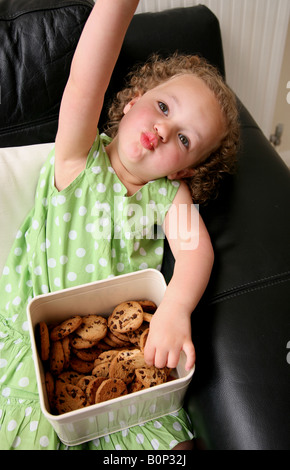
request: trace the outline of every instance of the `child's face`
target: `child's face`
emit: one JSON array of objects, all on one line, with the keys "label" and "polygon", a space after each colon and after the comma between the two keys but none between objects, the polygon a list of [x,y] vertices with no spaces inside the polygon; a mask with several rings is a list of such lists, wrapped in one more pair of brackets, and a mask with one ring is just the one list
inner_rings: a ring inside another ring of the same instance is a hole
[{"label": "child's face", "polygon": [[172,178],[181,178],[191,176],[194,171],[193,167],[208,156],[214,149],[218,147],[224,134],[225,128],[219,104],[213,94],[202,80],[190,74],[177,76],[134,99],[124,107],[124,116],[120,123],[118,135],[118,153],[122,163],[129,172],[145,182],[165,176]]}]

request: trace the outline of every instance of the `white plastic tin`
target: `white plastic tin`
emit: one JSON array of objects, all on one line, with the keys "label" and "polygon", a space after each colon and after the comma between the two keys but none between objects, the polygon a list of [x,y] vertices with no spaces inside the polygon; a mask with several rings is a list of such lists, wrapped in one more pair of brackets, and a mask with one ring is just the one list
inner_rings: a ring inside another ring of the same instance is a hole
[{"label": "white plastic tin", "polygon": [[182,407],[184,397],[187,387],[191,381],[194,370],[186,371],[185,366],[186,357],[182,351],[179,363],[174,373],[177,379],[166,383],[105,402],[93,405],[61,415],[51,415],[46,391],[43,366],[38,353],[34,332],[37,324],[41,321],[49,323],[60,322],[73,315],[99,314],[108,317],[117,304],[127,300],[150,299],[159,305],[163,297],[166,287],[165,279],[159,271],[152,269],[142,270],[142,271],[119,276],[64,290],[35,297],[28,305],[28,317],[31,340],[42,413],[52,425],[62,442],[69,446],[80,444],[94,439],[162,416],[176,411]]}]

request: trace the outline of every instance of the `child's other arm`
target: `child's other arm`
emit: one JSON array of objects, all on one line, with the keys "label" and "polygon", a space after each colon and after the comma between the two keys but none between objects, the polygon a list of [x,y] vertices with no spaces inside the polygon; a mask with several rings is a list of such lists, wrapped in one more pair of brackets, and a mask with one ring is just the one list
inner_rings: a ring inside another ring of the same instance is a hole
[{"label": "child's other arm", "polygon": [[74,55],[69,78],[62,99],[59,120],[59,125],[56,140],[56,165],[55,185],[60,190],[67,186],[85,167],[87,154],[94,141],[96,135],[100,113],[102,108],[104,97],[108,84],[122,45],[125,34],[139,2],[138,0],[97,0],[84,28]]},{"label": "child's other arm", "polygon": [[195,309],[207,286],[212,270],[214,259],[214,254],[212,244],[206,227],[197,209],[192,202],[192,198],[187,185],[183,182],[165,219],[164,229],[170,245],[175,261],[174,273],[167,289],[166,298],[183,303],[185,308],[191,312]]},{"label": "child's other arm", "polygon": [[168,285],[163,299],[152,319],[150,325],[150,331],[144,352],[146,361],[149,365],[153,364],[157,367],[177,367],[181,350],[187,355],[186,368],[190,369],[195,363],[195,352],[191,336],[191,314],[197,305],[208,283],[213,265],[214,256],[211,241],[205,226],[197,210],[193,205],[190,193],[184,182],[181,186],[166,217],[164,226],[166,235],[175,258],[175,265],[172,278]]}]

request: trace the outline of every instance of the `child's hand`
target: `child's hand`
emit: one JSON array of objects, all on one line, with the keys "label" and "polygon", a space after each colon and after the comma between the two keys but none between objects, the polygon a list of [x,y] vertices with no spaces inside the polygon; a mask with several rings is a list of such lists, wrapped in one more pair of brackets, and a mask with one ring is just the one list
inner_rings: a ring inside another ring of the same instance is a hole
[{"label": "child's hand", "polygon": [[195,362],[195,351],[191,336],[191,329],[190,314],[181,310],[179,305],[174,303],[174,305],[162,302],[156,311],[150,323],[149,333],[144,352],[145,361],[150,366],[154,365],[159,368],[166,367],[175,368],[179,361],[180,353],[183,349],[187,357],[185,368],[190,371]]}]

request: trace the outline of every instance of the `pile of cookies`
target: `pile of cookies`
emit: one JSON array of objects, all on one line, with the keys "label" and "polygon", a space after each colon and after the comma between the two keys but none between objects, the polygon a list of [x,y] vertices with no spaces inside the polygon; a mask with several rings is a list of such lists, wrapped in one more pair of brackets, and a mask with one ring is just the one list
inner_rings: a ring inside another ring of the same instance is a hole
[{"label": "pile of cookies", "polygon": [[61,414],[118,397],[166,382],[171,379],[169,368],[158,369],[146,365],[143,352],[149,330],[149,323],[156,308],[154,302],[148,300],[123,302],[116,307],[108,318],[93,314],[84,316],[76,315],[56,325],[50,326],[43,322],[39,322],[37,334],[40,356],[43,362],[45,370],[45,381],[51,412]]}]

